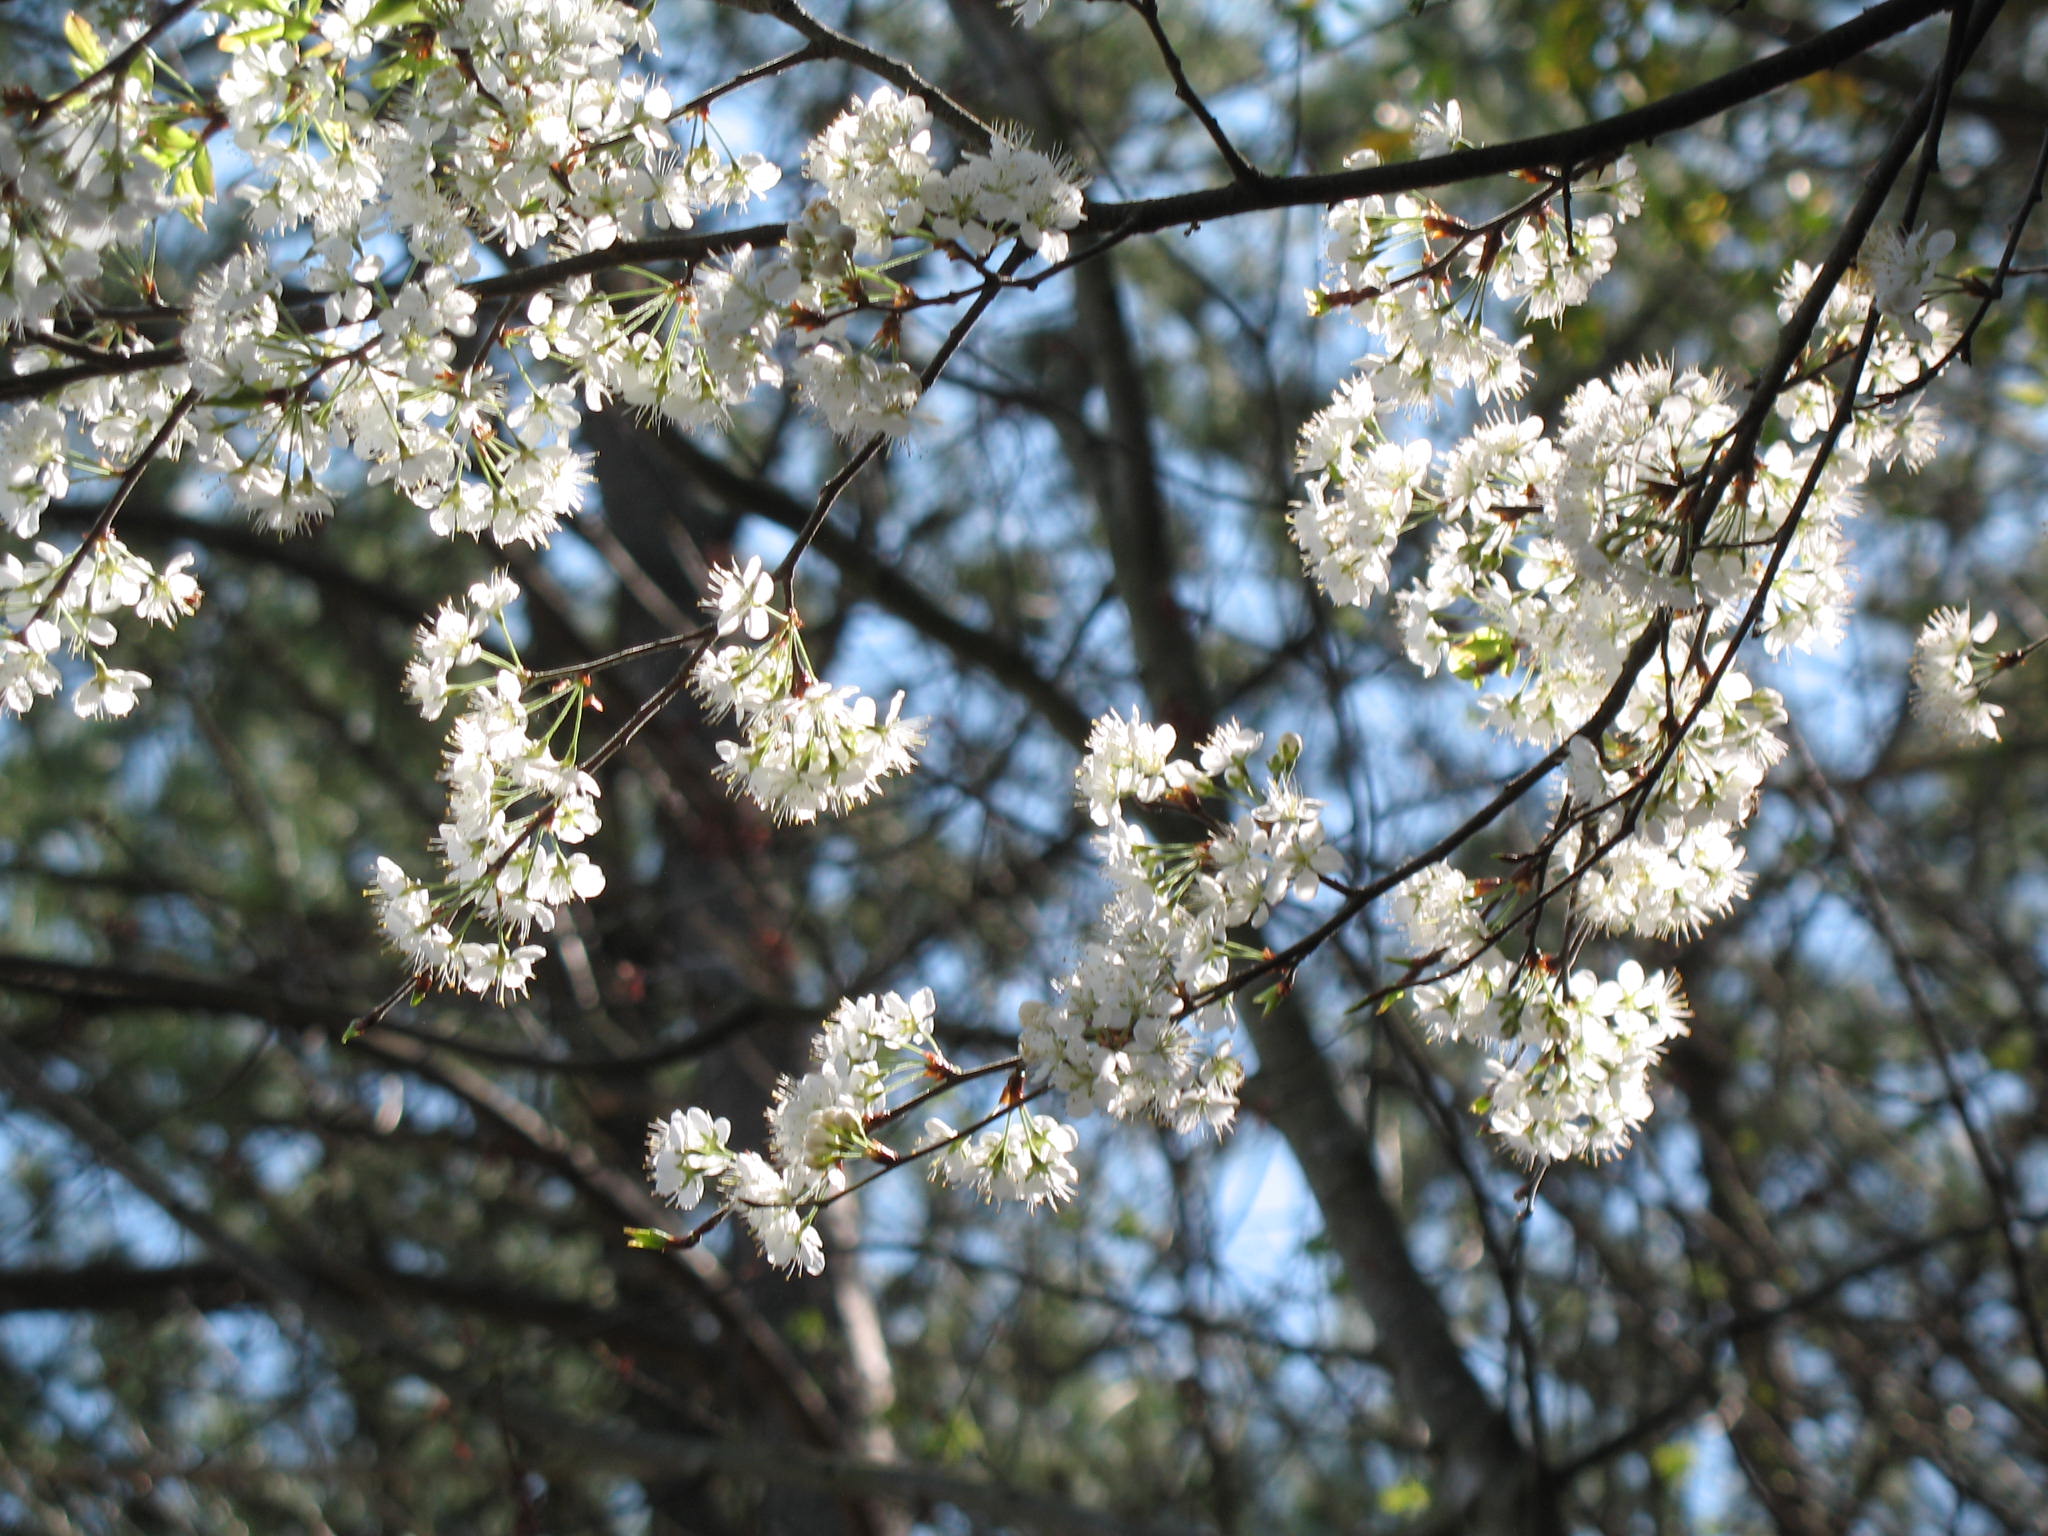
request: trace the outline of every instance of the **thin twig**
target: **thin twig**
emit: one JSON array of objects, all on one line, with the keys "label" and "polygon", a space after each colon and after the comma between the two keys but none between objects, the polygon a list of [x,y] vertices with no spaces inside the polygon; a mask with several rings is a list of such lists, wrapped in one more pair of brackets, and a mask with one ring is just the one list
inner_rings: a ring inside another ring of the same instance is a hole
[{"label": "thin twig", "polygon": [[[890,438],[877,432],[821,487],[812,511],[773,575],[777,586],[787,589],[798,563],[823,526],[834,504],[859,473],[885,449]],[[959,321],[952,328],[920,374],[920,393],[928,391],[969,333],[1001,291],[1005,279],[1028,257],[1028,249],[1018,242],[1000,273],[992,275]]]},{"label": "thin twig", "polygon": [[991,126],[903,61],[875,50],[813,16],[796,0],[717,0],[730,8],[771,17],[796,31],[826,55],[843,60],[909,93],[923,98],[935,117],[977,148],[986,148],[996,137]]},{"label": "thin twig", "polygon": [[75,83],[37,105],[30,114],[30,120],[38,126],[70,102],[92,91],[105,81],[119,77],[161,36],[200,4],[202,0],[176,0],[145,30],[114,54],[101,66]]},{"label": "thin twig", "polygon": [[1910,1012],[1937,1067],[1945,1099],[1958,1121],[1989,1198],[2014,1290],[2014,1299],[2036,1361],[2048,1372],[2048,1330],[2029,1270],[2011,1194],[2011,1179],[1976,1116],[1954,1064],[1953,1051],[1935,1005],[1887,899],[1884,886],[1854,832],[1848,810],[1795,727],[1786,728],[1807,781],[1819,803],[1852,874],[1866,912],[1892,961],[1892,968],[1905,992]]},{"label": "thin twig", "polygon": [[1888,404],[1925,389],[1956,358],[1969,365],[1974,338],[1993,307],[2004,297],[2007,278],[2017,275],[2040,275],[2041,269],[2019,269],[2015,264],[2019,245],[2033,213],[2043,202],[2044,181],[2048,181],[2048,133],[2044,133],[2024,196],[2009,223],[2005,246],[1976,308],[1954,342],[1934,363],[1925,365],[1914,379],[1874,398],[1874,404]]},{"label": "thin twig", "polygon": [[107,537],[119,512],[129,499],[143,475],[198,400],[197,391],[187,390],[176,402],[149,442],[125,470],[114,492],[31,615],[14,634],[16,641],[24,637],[28,628],[46,617],[62,598],[89,552]]},{"label": "thin twig", "polygon": [[1261,173],[1245,160],[1189,81],[1181,60],[1160,21],[1157,0],[1126,0],[1131,8],[1140,16],[1150,33],[1172,80],[1176,96],[1189,108],[1219,152],[1234,179],[1241,183],[1261,180]]}]

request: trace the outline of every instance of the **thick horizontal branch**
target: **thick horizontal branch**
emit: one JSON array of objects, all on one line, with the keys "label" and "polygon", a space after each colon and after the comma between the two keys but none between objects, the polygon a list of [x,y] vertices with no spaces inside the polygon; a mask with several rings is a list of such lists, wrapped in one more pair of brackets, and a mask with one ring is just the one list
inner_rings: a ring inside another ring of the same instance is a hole
[{"label": "thick horizontal branch", "polygon": [[1098,235],[1124,237],[1244,214],[1427,189],[1542,167],[1590,166],[1606,162],[1631,147],[1698,124],[1805,77],[1834,68],[1951,7],[1950,0],[1887,0],[1844,24],[1647,105],[1575,128],[1420,159],[1318,175],[1260,179],[1139,201],[1089,205],[1086,227]]},{"label": "thick horizontal branch", "polygon": [[0,1315],[21,1312],[127,1312],[152,1314],[173,1306],[189,1305],[203,1311],[226,1310],[265,1303],[268,1298],[251,1286],[236,1267],[216,1260],[145,1268],[108,1261],[72,1266],[41,1266],[0,1272]]},{"label": "thick horizontal branch", "polygon": [[573,1465],[581,1473],[604,1469],[626,1475],[669,1478],[694,1469],[819,1489],[844,1497],[875,1497],[946,1504],[993,1528],[1039,1531],[1052,1536],[1196,1536],[1195,1527],[1118,1516],[1074,1504],[1061,1498],[929,1465],[883,1461],[757,1439],[734,1441],[656,1433],[617,1424],[592,1425],[561,1419],[525,1399],[514,1405],[521,1427],[552,1455]]},{"label": "thick horizontal branch", "polygon": [[[322,1263],[316,1254],[294,1249],[278,1255],[314,1291],[326,1292],[337,1305],[361,1304],[368,1289],[390,1300],[441,1307],[471,1317],[507,1323],[540,1325],[575,1341],[612,1334],[623,1343],[646,1338],[650,1327],[681,1326],[682,1319],[652,1319],[632,1309],[597,1306],[572,1297],[500,1284],[473,1274],[437,1274],[403,1271],[360,1257],[348,1270]],[[0,1314],[34,1312],[151,1315],[186,1307],[205,1312],[271,1308],[276,1301],[231,1262],[213,1259],[158,1266],[137,1266],[110,1259],[74,1265],[38,1265],[0,1271]]]}]

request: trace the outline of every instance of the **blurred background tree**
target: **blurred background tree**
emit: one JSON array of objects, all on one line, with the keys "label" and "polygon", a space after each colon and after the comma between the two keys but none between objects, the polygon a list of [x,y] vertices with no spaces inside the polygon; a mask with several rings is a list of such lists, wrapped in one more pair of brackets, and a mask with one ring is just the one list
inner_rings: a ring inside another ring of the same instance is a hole
[{"label": "blurred background tree", "polygon": [[[1423,1050],[1403,1012],[1347,1011],[1386,971],[1379,933],[1348,932],[1256,1028],[1245,1123],[1222,1145],[1091,1122],[1082,1201],[1024,1217],[898,1177],[831,1215],[832,1266],[792,1284],[736,1243],[660,1257],[627,1249],[618,1230],[659,1219],[637,1170],[649,1118],[697,1102],[748,1128],[836,997],[933,984],[957,1059],[999,1054],[1100,901],[1068,775],[1092,714],[1136,703],[1190,735],[1221,718],[1300,727],[1355,872],[1392,868],[1486,797],[1504,758],[1461,700],[1412,676],[1389,623],[1316,600],[1286,535],[1294,434],[1352,357],[1356,333],[1304,313],[1318,242],[1314,209],[1134,241],[995,313],[931,398],[922,434],[855,484],[805,568],[806,642],[833,674],[905,690],[933,724],[925,769],[876,806],[825,827],[776,830],[711,778],[713,736],[688,707],[662,715],[609,776],[605,899],[572,914],[530,998],[508,1008],[433,997],[343,1048],[340,1031],[395,981],[360,893],[374,850],[420,847],[438,819],[437,736],[398,693],[413,624],[491,562],[369,487],[311,539],[256,534],[175,471],[149,478],[121,524],[138,549],[197,552],[209,601],[151,656],[148,707],[110,727],[48,709],[0,728],[0,1529],[28,1532],[1639,1531],[2039,1531],[2048,1469],[2044,930],[2048,932],[2048,738],[2035,671],[2002,684],[2007,740],[1963,756],[1911,726],[1903,706],[1911,633],[1936,603],[1977,599],[2039,634],[2048,304],[2023,280],[1939,389],[1949,438],[1924,475],[1874,482],[1858,536],[1859,617],[1833,657],[1762,669],[1801,731],[1750,836],[1755,899],[1670,953],[1696,1009],[1647,1131],[1620,1161],[1529,1174],[1474,1133],[1475,1061]],[[1400,157],[1419,107],[1456,96],[1481,143],[1567,127],[1669,95],[1846,18],[1848,8],[1792,4],[1190,2],[1160,8],[1195,90],[1260,168],[1327,171],[1360,147]],[[1639,151],[1651,203],[1593,304],[1536,345],[1555,393],[1648,353],[1740,371],[1767,355],[1777,274],[1822,252],[1881,141],[1942,60],[1937,23]],[[783,547],[833,460],[816,426],[767,401],[714,441],[593,416],[598,504],[547,552],[513,557],[541,667],[690,626],[709,561]],[[1063,3],[1028,33],[987,0],[818,6],[831,24],[1080,159],[1104,198],[1215,182],[1220,168],[1130,5]],[[1960,80],[1926,216],[1982,267],[1995,261],[2048,126],[2048,10],[2009,4]],[[678,100],[793,46],[762,6],[656,6]],[[722,130],[788,163],[771,124],[819,124],[873,77],[831,58],[736,96]],[[58,10],[14,0],[0,20],[16,80],[56,80]],[[627,711],[661,676],[623,669],[604,696]]]}]

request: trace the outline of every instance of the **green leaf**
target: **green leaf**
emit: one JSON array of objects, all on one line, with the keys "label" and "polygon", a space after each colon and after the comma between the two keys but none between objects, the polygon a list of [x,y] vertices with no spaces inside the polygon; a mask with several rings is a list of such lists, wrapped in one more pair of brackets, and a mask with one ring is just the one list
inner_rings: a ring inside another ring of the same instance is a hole
[{"label": "green leaf", "polygon": [[280,21],[222,36],[217,41],[217,46],[221,52],[232,54],[252,46],[283,40],[287,36],[288,26],[287,22]]},{"label": "green leaf", "polygon": [[1658,1477],[1667,1482],[1675,1483],[1683,1481],[1697,1459],[1693,1445],[1682,1441],[1671,1441],[1658,1446],[1651,1454],[1651,1464]]},{"label": "green leaf", "polygon": [[84,75],[103,67],[108,57],[106,47],[89,21],[76,11],[66,14],[62,30]]},{"label": "green leaf", "polygon": [[406,54],[386,62],[371,73],[372,88],[380,93],[388,92],[405,84],[422,79],[440,67],[434,58],[421,58]]},{"label": "green leaf", "polygon": [[1417,1478],[1405,1478],[1381,1490],[1377,1501],[1382,1513],[1397,1516],[1413,1516],[1428,1510],[1432,1501],[1428,1487]]},{"label": "green leaf", "polygon": [[1497,627],[1487,626],[1476,630],[1464,637],[1451,648],[1450,670],[1459,677],[1476,685],[1486,677],[1511,666],[1516,652],[1516,645],[1511,636]]},{"label": "green leaf", "polygon": [[387,26],[396,28],[425,23],[427,18],[420,0],[381,0],[371,8],[364,22],[369,26]]}]

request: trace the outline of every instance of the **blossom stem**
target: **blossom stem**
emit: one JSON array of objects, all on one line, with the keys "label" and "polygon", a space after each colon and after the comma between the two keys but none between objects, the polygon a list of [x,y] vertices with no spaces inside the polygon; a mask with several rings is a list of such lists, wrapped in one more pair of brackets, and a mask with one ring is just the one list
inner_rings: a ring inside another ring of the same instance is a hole
[{"label": "blossom stem", "polygon": [[61,600],[89,552],[107,537],[119,512],[131,496],[143,475],[197,401],[197,392],[188,389],[176,402],[149,442],[125,470],[116,489],[59,572],[44,597],[13,637],[19,641],[30,626],[43,619]]}]

